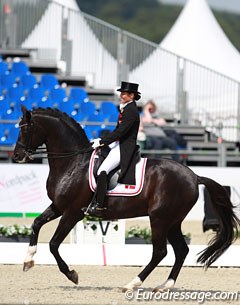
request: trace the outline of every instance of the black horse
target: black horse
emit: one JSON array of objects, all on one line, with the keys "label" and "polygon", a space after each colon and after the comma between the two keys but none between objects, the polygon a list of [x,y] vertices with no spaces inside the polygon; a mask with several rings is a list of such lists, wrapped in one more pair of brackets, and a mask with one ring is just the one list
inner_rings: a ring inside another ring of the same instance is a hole
[{"label": "black horse", "polygon": [[[233,211],[233,206],[224,187],[209,178],[198,176],[187,167],[171,160],[165,159],[161,160],[147,160],[144,186],[141,193],[134,197],[106,197],[108,208],[103,218],[108,220],[115,219],[123,219],[142,216],[149,216],[151,225],[153,250],[152,257],[149,263],[136,278],[126,285],[124,289],[132,289],[140,285],[167,254],[167,239],[173,247],[176,259],[172,269],[165,283],[156,287],[155,291],[173,287],[189,250],[181,231],[181,223],[197,201],[199,195],[198,184],[204,184],[207,188],[220,223],[220,227],[215,236],[206,249],[201,254],[197,261],[208,267],[234,242],[234,230],[238,230],[239,221]],[[50,206],[39,216],[34,221],[32,227],[32,233],[27,255],[24,264],[24,270],[26,271],[33,266],[33,256],[36,252],[39,232],[42,226],[46,223],[61,216],[58,226],[50,242],[50,250],[57,262],[59,268],[68,278],[76,284],[78,283],[78,275],[75,270],[70,271],[68,266],[61,257],[58,250],[60,245],[76,223],[84,218],[82,208],[88,206],[93,195],[89,185],[88,170],[90,157],[92,153],[91,144],[81,126],[66,114],[54,109],[37,109],[30,112],[22,105],[23,116],[20,122],[20,131],[14,152],[14,160],[19,163],[29,162],[39,146],[46,145],[50,170],[47,182],[47,193],[52,202]]]}]

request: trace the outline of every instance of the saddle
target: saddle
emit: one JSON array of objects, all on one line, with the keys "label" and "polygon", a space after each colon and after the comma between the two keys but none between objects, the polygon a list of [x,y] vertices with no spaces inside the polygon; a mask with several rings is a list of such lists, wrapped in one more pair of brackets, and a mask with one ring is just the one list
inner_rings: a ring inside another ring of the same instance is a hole
[{"label": "saddle", "polygon": [[[139,146],[135,152],[137,160],[135,173],[136,181],[136,185],[128,185],[119,183],[118,180],[120,173],[120,167],[113,169],[108,175],[107,194],[105,195],[112,196],[132,196],[136,195],[140,193],[142,189],[144,180],[145,169],[147,158],[141,158]],[[98,169],[108,154],[110,149],[107,147],[100,149],[94,150],[91,157],[89,165],[89,184],[92,191],[94,192],[96,187],[96,181],[97,173]]]}]

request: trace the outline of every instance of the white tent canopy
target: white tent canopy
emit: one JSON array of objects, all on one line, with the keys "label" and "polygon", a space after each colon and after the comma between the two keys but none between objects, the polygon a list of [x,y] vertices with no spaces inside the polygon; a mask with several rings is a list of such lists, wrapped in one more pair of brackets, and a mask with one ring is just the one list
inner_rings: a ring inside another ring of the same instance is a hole
[{"label": "white tent canopy", "polygon": [[240,81],[240,54],[227,37],[219,25],[207,3],[206,0],[189,0],[185,6],[177,20],[169,32],[160,44],[161,47],[180,56],[193,61],[216,71],[235,80]]},{"label": "white tent canopy", "polygon": [[205,0],[189,0],[172,28],[157,48],[140,65],[130,72],[129,79],[131,81],[139,83],[143,102],[150,98],[156,102],[160,110],[164,113],[171,113],[186,117],[189,122],[200,123],[206,126],[233,126],[232,131],[230,127],[221,131],[224,139],[235,141],[238,137],[237,128],[233,127],[239,125],[239,119],[238,115],[239,111],[240,67],[240,54],[228,39],[219,25]]},{"label": "white tent canopy", "polygon": [[[175,107],[178,72],[178,65],[177,58],[186,58],[185,81],[187,72],[190,78],[194,76],[195,82],[191,84],[190,89],[186,80],[185,83],[185,90],[196,91],[194,88],[199,86],[200,76],[202,83],[202,87],[206,91],[203,95],[209,96],[212,87],[217,77],[216,73],[209,74],[208,71],[214,71],[228,78],[240,82],[240,54],[237,50],[231,43],[217,22],[206,1],[207,0],[188,0],[177,20],[159,46],[156,50],[137,67],[131,71],[129,77],[130,81],[136,82],[140,83],[144,99],[151,97],[160,105],[171,111]],[[197,66],[199,65],[208,69],[201,69],[201,74]],[[197,65],[189,67],[191,61]],[[225,83],[225,78],[222,76],[221,83]],[[205,79],[208,83],[206,89]]]},{"label": "white tent canopy", "polygon": [[78,6],[75,0],[51,0],[43,15],[32,31],[22,44],[23,48],[33,48],[45,50],[48,57],[51,49],[57,60],[59,62],[61,58],[63,33],[62,30],[64,20],[67,20],[67,39],[72,43],[71,54],[72,64],[71,62],[70,74],[78,76],[82,75],[91,80],[91,84],[98,88],[104,88],[108,86],[115,87],[117,80],[117,61],[106,49],[101,42],[96,36],[87,23]]}]

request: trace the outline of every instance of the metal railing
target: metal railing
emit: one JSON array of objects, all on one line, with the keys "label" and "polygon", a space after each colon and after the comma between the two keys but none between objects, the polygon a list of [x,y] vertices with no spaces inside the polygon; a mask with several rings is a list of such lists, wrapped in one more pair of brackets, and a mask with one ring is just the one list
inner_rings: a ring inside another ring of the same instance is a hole
[{"label": "metal railing", "polygon": [[[157,150],[153,150],[141,149],[141,155],[145,157],[157,159],[162,158],[174,159],[184,164],[189,165],[193,164],[199,166],[202,164],[210,166],[226,167],[230,165],[235,166],[240,166],[240,153],[238,149],[228,150],[228,144],[220,144],[215,151],[208,150],[208,151],[202,149],[198,150],[188,149],[170,150],[170,149]],[[12,161],[12,153],[14,149],[14,145],[10,146],[0,146],[0,158],[1,162],[6,162],[8,163]],[[46,159],[42,160],[46,163]],[[39,154],[40,159],[42,154]]]},{"label": "metal railing", "polygon": [[167,149],[161,150],[148,150],[142,149],[141,154],[148,157],[176,159],[180,162],[187,164],[193,163],[198,164],[213,164],[219,167],[225,167],[230,165],[228,164],[233,164],[236,166],[240,166],[240,151],[236,148],[232,150],[228,151],[229,145],[224,143],[223,143],[218,145],[214,151],[209,150],[207,151],[203,149],[198,150],[188,149],[171,150]]},{"label": "metal railing", "polygon": [[88,81],[88,85],[97,88],[114,88],[119,85],[121,80],[127,80],[139,83],[143,102],[152,99],[156,102],[163,116],[171,117],[175,120],[185,124],[199,124],[207,127],[210,132],[217,133],[226,140],[237,141],[240,135],[239,129],[240,123],[240,83],[209,69],[163,49],[158,45],[100,20],[81,11],[65,7],[53,1],[43,0],[1,0],[0,5],[0,47],[5,48],[24,48],[49,50],[49,59],[55,54],[56,61],[62,60],[66,62],[66,68],[63,73],[74,75],[84,75]]}]

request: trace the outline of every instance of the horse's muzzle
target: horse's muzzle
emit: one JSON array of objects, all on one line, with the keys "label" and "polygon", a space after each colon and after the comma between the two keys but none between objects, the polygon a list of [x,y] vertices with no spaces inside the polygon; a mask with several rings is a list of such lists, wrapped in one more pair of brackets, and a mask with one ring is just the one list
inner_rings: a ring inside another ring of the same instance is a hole
[{"label": "horse's muzzle", "polygon": [[32,156],[26,151],[25,150],[20,152],[18,151],[14,152],[12,159],[16,162],[19,163],[26,163],[30,161],[31,160],[33,160]]}]

